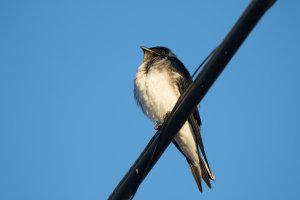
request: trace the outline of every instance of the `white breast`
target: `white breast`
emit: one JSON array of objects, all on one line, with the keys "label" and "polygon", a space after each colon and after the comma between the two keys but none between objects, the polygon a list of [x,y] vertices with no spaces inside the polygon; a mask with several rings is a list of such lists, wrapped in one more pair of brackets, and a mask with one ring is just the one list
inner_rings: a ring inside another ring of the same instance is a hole
[{"label": "white breast", "polygon": [[[156,70],[150,70],[146,75],[144,63],[139,68],[136,76],[135,83],[136,97],[144,112],[153,122],[158,123],[163,123],[163,119],[165,114],[173,109],[180,95],[180,93],[174,81],[174,76],[181,76],[171,72],[164,69]],[[186,122],[181,129],[175,139],[186,156],[194,163],[199,163],[199,158],[195,141],[191,128],[188,122]]]},{"label": "white breast", "polygon": [[[139,70],[135,81],[136,87],[138,94],[140,103],[146,115],[156,123],[162,123],[164,115],[168,112],[172,110],[178,99],[180,94],[177,88],[172,84],[175,83],[171,81],[170,73],[166,70],[153,70],[146,74],[141,70]],[[139,67],[142,68],[143,66]]]}]

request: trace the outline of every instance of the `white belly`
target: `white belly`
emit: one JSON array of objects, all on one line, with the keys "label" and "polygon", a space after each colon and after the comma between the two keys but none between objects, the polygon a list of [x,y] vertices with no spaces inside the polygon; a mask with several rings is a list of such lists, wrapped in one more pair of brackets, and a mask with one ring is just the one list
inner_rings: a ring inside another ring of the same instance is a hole
[{"label": "white belly", "polygon": [[143,101],[142,104],[144,110],[147,116],[157,123],[162,123],[164,115],[168,112],[172,110],[178,99],[180,95],[178,90],[170,84],[170,78],[167,72],[162,72],[156,71],[147,75],[147,76],[143,81],[144,88],[141,100]]},{"label": "white belly", "polygon": [[[166,113],[171,111],[175,105],[180,95],[177,86],[173,86],[174,82],[170,81],[170,74],[166,71],[160,71],[156,70],[146,75],[138,72],[137,77],[135,83],[139,93],[139,100],[144,112],[150,119],[156,123],[163,123],[163,120]],[[186,122],[181,129],[175,138],[176,141],[186,156],[194,163],[199,163],[199,159],[196,145],[190,125]]]}]

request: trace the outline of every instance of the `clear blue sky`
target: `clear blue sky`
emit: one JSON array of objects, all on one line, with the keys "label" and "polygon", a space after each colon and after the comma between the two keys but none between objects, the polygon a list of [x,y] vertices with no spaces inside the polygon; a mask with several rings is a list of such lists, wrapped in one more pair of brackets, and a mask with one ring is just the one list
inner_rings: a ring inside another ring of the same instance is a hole
[{"label": "clear blue sky", "polygon": [[[133,81],[136,71],[142,60],[140,45],[151,46],[162,45],[171,48],[191,72],[225,36],[250,1],[152,1],[73,1],[69,0],[51,1],[11,1],[1,0],[0,6],[0,200],[67,200],[106,199],[153,135],[153,125],[142,113],[135,103],[133,96]],[[300,116],[300,62],[299,58],[300,32],[299,1],[279,1],[264,17],[238,52],[201,103],[201,110],[203,137],[210,165],[217,179],[211,191],[205,186],[203,194],[199,192],[184,158],[174,147],[170,146],[138,190],[135,199],[245,199],[299,199],[300,165]]]}]

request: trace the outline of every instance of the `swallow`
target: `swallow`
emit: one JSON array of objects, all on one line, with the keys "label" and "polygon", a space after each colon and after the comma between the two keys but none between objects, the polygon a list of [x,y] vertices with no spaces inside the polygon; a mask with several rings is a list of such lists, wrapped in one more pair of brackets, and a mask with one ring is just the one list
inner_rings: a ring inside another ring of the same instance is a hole
[{"label": "swallow", "polygon": [[[142,63],[139,67],[136,74],[134,82],[134,96],[137,103],[140,107],[145,115],[151,119],[156,124],[155,129],[160,129],[162,123],[167,119],[170,112],[172,110],[181,94],[182,94],[193,81],[187,69],[171,50],[165,47],[156,47],[148,48],[141,45],[144,54]],[[201,121],[197,106],[183,126],[177,134],[172,142],[183,155],[186,159],[188,163],[199,190],[202,192],[202,178],[209,188],[211,188],[210,180],[216,180],[209,166],[204,148],[200,131]]]}]

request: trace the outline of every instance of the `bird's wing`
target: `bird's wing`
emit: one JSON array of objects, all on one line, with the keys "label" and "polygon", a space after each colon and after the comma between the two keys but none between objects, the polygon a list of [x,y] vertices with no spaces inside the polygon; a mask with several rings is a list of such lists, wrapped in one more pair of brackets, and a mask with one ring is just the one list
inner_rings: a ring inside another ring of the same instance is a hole
[{"label": "bird's wing", "polygon": [[[187,89],[189,85],[193,82],[191,77],[189,73],[181,61],[176,58],[169,58],[173,71],[180,74],[180,75],[176,82],[180,93],[181,94]],[[201,121],[199,113],[198,108],[196,107],[192,115],[189,116],[188,120],[193,130],[194,137],[196,138],[196,142],[198,145],[205,161],[206,162],[209,169],[209,171],[211,171],[208,163],[203,143],[200,131]],[[178,145],[175,140],[173,142],[178,149],[179,149],[181,153],[183,153],[178,147]]]}]

